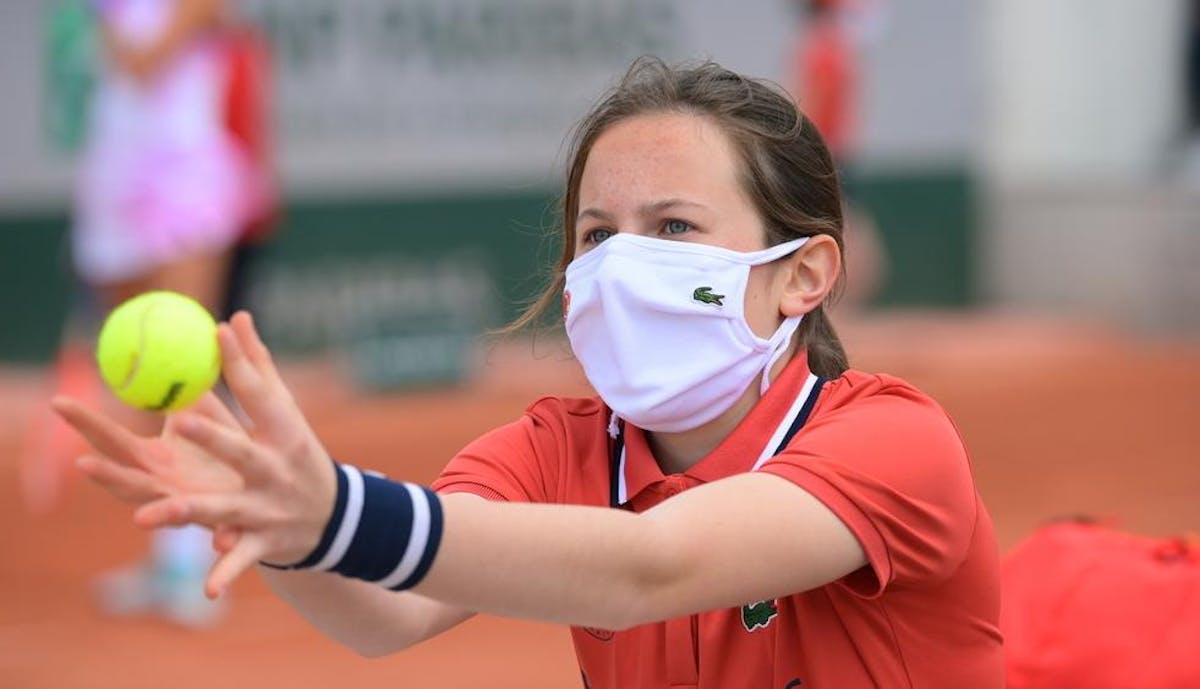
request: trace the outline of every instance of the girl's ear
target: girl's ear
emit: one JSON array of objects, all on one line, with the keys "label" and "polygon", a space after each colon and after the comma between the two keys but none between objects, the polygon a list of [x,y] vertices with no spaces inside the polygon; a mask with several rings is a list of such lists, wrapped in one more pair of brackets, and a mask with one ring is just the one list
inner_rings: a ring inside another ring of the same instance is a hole
[{"label": "girl's ear", "polygon": [[788,317],[806,314],[818,307],[833,289],[841,272],[841,253],[835,239],[828,235],[815,235],[791,256],[785,259],[782,267],[784,274],[780,279],[784,281],[780,310],[783,315]]}]

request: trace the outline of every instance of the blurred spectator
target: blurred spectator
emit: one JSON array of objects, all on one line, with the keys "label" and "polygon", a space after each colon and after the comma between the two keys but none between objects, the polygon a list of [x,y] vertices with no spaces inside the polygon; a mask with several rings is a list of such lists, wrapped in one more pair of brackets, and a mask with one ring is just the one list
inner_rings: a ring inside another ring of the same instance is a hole
[{"label": "blurred spectator", "polygon": [[1187,39],[1187,59],[1188,127],[1193,135],[1200,135],[1200,0],[1192,0],[1189,9],[1190,18]]},{"label": "blurred spectator", "polygon": [[1185,70],[1185,104],[1184,145],[1180,149],[1183,153],[1181,164],[1181,173],[1195,185],[1200,185],[1200,0],[1191,0],[1188,5],[1188,19],[1184,50]]},{"label": "blurred spectator", "polygon": [[[75,273],[96,306],[90,324],[69,323],[56,367],[57,387],[71,394],[100,389],[90,357],[98,316],[132,296],[149,290],[172,290],[192,296],[214,313],[223,314],[229,301],[234,258],[243,240],[263,236],[272,216],[264,120],[262,116],[263,52],[255,34],[232,23],[222,0],[95,0],[91,3],[104,55],[88,117],[71,234]],[[156,613],[190,627],[214,621],[219,609],[202,595],[202,582],[213,557],[207,532],[191,527],[156,532],[148,560],[103,576],[99,586],[101,606],[113,614]],[[24,485],[30,504],[43,509],[51,506],[60,489],[62,472],[75,453],[67,432],[45,423],[29,441]],[[162,419],[141,413],[134,424],[153,433]]]},{"label": "blurred spectator", "polygon": [[855,177],[854,161],[858,139],[861,66],[859,49],[864,27],[876,25],[870,18],[879,16],[878,2],[854,4],[849,0],[800,0],[801,26],[792,62],[793,83],[792,91],[802,112],[814,123],[836,161],[845,193],[846,205],[844,209],[846,278],[836,312],[853,314],[865,306],[878,290],[886,272],[886,257],[874,222],[866,210],[854,203]]}]

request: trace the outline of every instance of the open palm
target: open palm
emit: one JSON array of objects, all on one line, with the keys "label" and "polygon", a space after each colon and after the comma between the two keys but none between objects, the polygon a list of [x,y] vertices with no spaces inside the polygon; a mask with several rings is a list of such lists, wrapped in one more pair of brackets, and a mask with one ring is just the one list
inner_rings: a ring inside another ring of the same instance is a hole
[{"label": "open palm", "polygon": [[96,454],[79,458],[80,469],[116,497],[140,505],[134,516],[135,523],[147,528],[197,523],[215,531],[215,544],[222,553],[209,575],[206,590],[213,597],[256,561],[291,562],[301,559],[315,547],[332,512],[336,490],[335,467],[280,377],[248,314],[242,312],[217,328],[224,380],[248,419],[242,424],[210,393],[191,409],[169,417],[160,437],[142,438],[110,419],[68,398],[55,399],[53,408],[88,440]]},{"label": "open palm", "polygon": [[[169,415],[159,436],[147,438],[135,434],[111,418],[88,408],[69,398],[57,398],[52,404],[61,416],[86,438],[95,452],[78,459],[78,466],[92,480],[121,500],[140,505],[177,493],[239,491],[243,486],[242,475],[179,433],[179,415]],[[243,432],[242,427],[221,401],[210,392],[191,409],[234,432]]]}]

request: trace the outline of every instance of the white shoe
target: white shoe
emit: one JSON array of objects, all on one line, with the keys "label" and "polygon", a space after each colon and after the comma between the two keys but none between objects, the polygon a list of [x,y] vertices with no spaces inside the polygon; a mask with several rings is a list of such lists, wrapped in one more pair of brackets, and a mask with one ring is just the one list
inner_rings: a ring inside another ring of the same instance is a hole
[{"label": "white shoe", "polygon": [[172,571],[168,568],[144,564],[140,564],[106,572],[95,582],[98,605],[105,614],[120,617],[154,615],[180,626],[191,629],[201,629],[213,627],[225,613],[228,605],[224,599],[210,600],[204,594],[205,572]]},{"label": "white shoe", "polygon": [[211,600],[205,595],[204,588],[207,571],[172,572],[160,570],[157,574],[156,587],[159,593],[157,604],[157,611],[159,615],[176,624],[191,629],[203,629],[213,627],[226,614],[227,602],[225,598]]}]

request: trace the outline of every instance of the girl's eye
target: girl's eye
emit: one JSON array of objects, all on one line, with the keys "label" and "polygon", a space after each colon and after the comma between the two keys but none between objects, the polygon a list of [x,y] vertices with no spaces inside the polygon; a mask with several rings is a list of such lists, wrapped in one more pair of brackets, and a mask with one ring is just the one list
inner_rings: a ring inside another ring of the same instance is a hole
[{"label": "girl's eye", "polygon": [[670,220],[665,223],[663,229],[665,234],[670,235],[675,235],[684,233],[692,229],[692,226],[687,222],[680,220]]},{"label": "girl's eye", "polygon": [[613,236],[614,233],[610,230],[602,228],[598,228],[586,232],[584,236],[584,242],[587,244],[598,244]]}]

